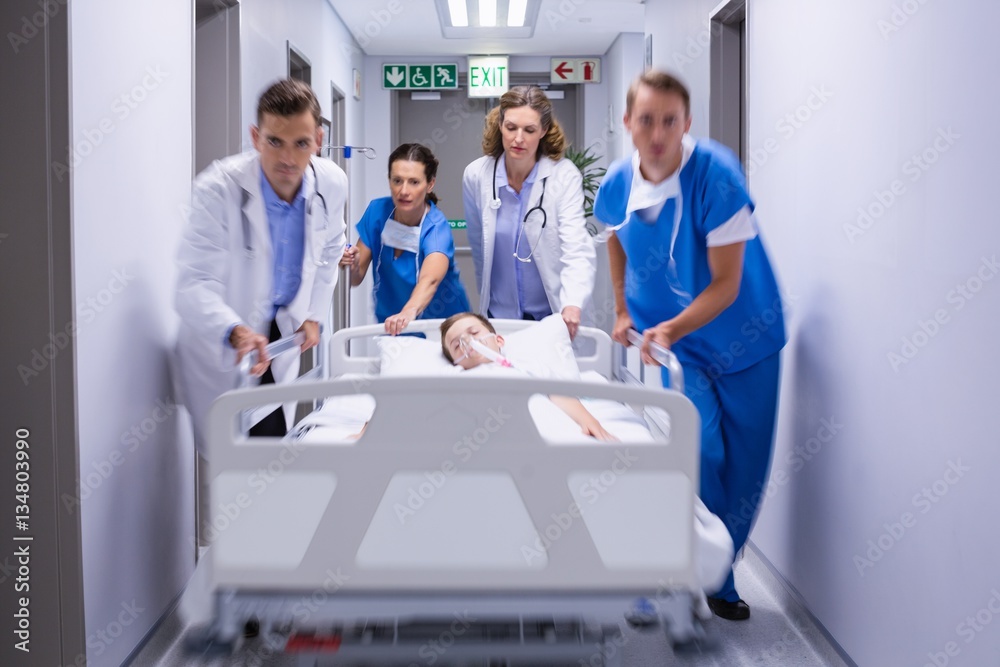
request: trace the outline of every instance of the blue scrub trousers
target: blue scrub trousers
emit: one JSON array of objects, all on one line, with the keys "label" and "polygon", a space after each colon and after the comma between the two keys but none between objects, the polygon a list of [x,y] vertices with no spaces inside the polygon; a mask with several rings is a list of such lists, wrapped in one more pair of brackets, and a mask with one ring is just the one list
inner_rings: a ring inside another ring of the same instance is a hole
[{"label": "blue scrub trousers", "polygon": [[[702,422],[701,435],[700,496],[706,507],[724,521],[730,533],[737,555],[747,540],[759,502],[763,498],[773,445],[779,382],[779,351],[745,369],[713,378],[705,369],[684,365],[685,393],[698,409]],[[736,591],[732,569],[720,590],[711,596],[733,602],[740,599]]]}]

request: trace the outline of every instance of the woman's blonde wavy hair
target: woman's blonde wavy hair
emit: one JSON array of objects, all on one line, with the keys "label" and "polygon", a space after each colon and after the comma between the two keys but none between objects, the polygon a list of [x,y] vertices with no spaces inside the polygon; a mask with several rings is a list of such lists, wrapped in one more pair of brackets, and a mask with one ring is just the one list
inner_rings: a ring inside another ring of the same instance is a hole
[{"label": "woman's blonde wavy hair", "polygon": [[536,160],[544,155],[554,160],[561,158],[568,144],[560,124],[553,116],[551,101],[538,86],[515,86],[501,96],[499,105],[489,112],[485,120],[482,147],[485,154],[497,158],[503,153],[501,126],[504,115],[508,109],[527,106],[539,113],[542,127],[545,133],[539,143]]}]

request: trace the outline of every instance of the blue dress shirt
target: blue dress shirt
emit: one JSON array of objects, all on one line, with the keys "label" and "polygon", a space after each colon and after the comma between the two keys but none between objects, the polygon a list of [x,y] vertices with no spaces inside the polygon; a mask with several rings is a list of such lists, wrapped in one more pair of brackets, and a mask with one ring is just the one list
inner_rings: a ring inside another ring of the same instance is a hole
[{"label": "blue dress shirt", "polygon": [[290,304],[298,292],[301,282],[302,264],[304,256],[305,224],[305,201],[306,181],[311,175],[307,169],[298,192],[291,203],[285,202],[277,194],[261,171],[261,188],[264,199],[273,252],[274,266],[271,298],[273,304],[272,319],[280,307]]}]

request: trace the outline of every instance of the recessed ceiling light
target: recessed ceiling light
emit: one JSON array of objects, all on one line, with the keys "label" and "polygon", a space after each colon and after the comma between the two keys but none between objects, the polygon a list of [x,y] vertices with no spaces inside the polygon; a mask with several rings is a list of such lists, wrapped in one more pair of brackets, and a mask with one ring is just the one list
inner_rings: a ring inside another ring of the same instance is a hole
[{"label": "recessed ceiling light", "polygon": [[515,39],[527,39],[533,36],[540,10],[541,0],[434,0],[443,37],[450,39],[482,39],[486,38]]},{"label": "recessed ceiling light", "polygon": [[448,5],[450,16],[451,25],[455,27],[468,27],[468,14],[465,0],[448,0]]},{"label": "recessed ceiling light", "polygon": [[507,27],[520,27],[524,25],[527,7],[527,0],[509,0]]},{"label": "recessed ceiling light", "polygon": [[483,27],[494,27],[497,25],[496,6],[496,0],[479,0],[479,25]]}]

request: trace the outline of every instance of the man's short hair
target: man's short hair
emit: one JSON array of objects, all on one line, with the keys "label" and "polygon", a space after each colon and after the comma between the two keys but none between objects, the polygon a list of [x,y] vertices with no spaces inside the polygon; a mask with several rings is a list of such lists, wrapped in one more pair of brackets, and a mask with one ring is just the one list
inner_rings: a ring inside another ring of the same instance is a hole
[{"label": "man's short hair", "polygon": [[318,127],[320,123],[321,111],[317,98],[309,85],[297,80],[287,79],[276,82],[270,86],[259,98],[257,110],[257,125],[261,125],[265,113],[283,117],[295,116],[307,111],[311,112]]},{"label": "man's short hair", "polygon": [[454,359],[445,344],[445,336],[449,329],[459,320],[468,317],[475,317],[480,321],[489,332],[495,334],[496,330],[490,321],[484,316],[480,314],[471,312],[462,312],[451,316],[444,321],[440,326],[440,340],[443,353],[445,357],[450,363],[454,363]]},{"label": "man's short hair", "polygon": [[630,114],[640,86],[645,85],[661,92],[673,92],[681,96],[685,106],[686,116],[690,117],[690,94],[686,86],[677,78],[665,72],[657,70],[648,70],[633,81],[629,88],[626,98],[626,115]]}]

